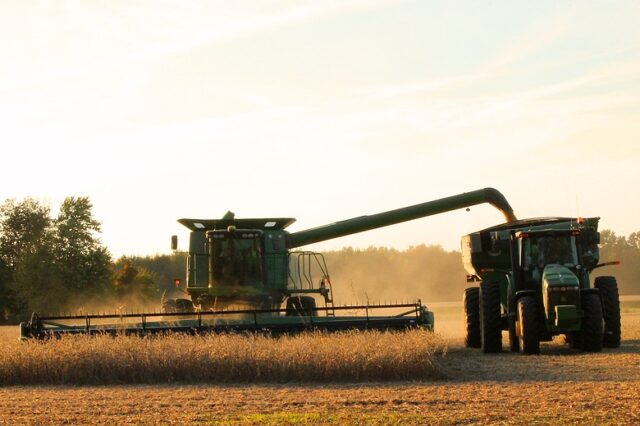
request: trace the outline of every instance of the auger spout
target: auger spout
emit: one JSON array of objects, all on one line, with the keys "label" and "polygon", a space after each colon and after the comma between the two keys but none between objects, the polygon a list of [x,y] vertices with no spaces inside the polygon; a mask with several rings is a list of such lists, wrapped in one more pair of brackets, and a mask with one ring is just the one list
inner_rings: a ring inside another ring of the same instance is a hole
[{"label": "auger spout", "polygon": [[391,225],[484,203],[489,203],[502,212],[507,223],[517,220],[512,208],[502,193],[492,187],[460,194],[423,203],[376,214],[363,216],[345,220],[306,230],[289,234],[288,247],[293,248],[348,235]]}]

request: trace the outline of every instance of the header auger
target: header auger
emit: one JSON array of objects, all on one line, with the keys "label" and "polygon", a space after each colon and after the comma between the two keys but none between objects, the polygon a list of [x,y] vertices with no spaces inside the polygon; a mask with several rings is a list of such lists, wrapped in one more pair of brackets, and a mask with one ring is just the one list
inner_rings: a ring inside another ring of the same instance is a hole
[{"label": "header auger", "polygon": [[[322,253],[293,250],[314,243],[484,203],[489,203],[501,211],[508,222],[516,220],[512,208],[500,192],[491,187],[372,215],[353,218],[302,231],[290,233],[285,229],[296,220],[289,218],[237,218],[230,211],[220,219],[181,219],[177,221],[190,230],[185,282],[181,289],[184,296],[177,298],[163,298],[161,313],[110,315],[47,316],[34,314],[31,321],[20,326],[22,338],[84,333],[130,333],[142,334],[167,331],[191,332],[260,330],[270,332],[289,332],[307,329],[340,330],[357,328],[368,329],[394,329],[410,327],[434,328],[434,315],[420,301],[404,304],[334,306],[331,279]],[[172,248],[177,250],[177,237],[172,237]],[[384,310],[384,316],[375,314]],[[324,306],[318,306],[318,299]]]}]

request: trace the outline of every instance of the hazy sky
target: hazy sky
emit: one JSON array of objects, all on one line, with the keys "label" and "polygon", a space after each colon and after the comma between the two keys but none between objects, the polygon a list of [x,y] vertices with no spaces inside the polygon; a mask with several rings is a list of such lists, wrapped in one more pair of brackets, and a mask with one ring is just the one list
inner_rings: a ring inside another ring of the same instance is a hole
[{"label": "hazy sky", "polygon": [[[169,252],[169,235],[179,234],[184,247],[185,234],[175,220],[181,217],[219,217],[230,209],[240,217],[285,216],[298,218],[291,231],[491,186],[503,191],[519,217],[564,215],[601,216],[603,226],[625,236],[640,229],[640,1],[628,1],[284,1],[0,1],[0,133],[2,152],[0,200],[30,196],[49,202],[55,212],[65,195],[88,195],[94,203],[95,215],[103,224],[102,239],[114,255]],[[382,245],[400,248],[423,243],[458,249],[460,235],[500,222],[503,217],[491,207],[477,207],[315,245],[317,249]]]}]

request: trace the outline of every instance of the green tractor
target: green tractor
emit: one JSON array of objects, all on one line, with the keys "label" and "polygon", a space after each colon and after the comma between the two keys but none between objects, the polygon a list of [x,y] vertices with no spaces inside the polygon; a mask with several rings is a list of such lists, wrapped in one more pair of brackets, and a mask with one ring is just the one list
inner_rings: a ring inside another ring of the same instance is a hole
[{"label": "green tractor", "polygon": [[621,340],[620,306],[616,279],[611,276],[597,277],[591,286],[591,272],[597,268],[619,262],[599,263],[599,247],[598,218],[545,218],[522,220],[489,228],[464,236],[462,240],[463,262],[468,273],[467,280],[480,284],[466,289],[463,296],[465,324],[465,343],[467,347],[479,347],[486,353],[502,351],[502,330],[508,330],[510,351],[528,354],[539,354],[541,341],[551,341],[555,335],[564,335],[571,348],[594,352],[601,351],[603,347],[618,348]]}]

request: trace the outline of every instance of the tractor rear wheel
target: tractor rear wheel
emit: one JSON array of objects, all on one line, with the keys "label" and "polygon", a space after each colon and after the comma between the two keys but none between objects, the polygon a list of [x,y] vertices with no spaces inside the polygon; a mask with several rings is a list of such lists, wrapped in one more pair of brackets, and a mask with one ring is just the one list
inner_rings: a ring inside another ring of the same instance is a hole
[{"label": "tractor rear wheel", "polygon": [[599,295],[594,293],[587,293],[582,295],[582,306],[584,313],[582,324],[582,348],[584,351],[595,352],[601,352],[603,345],[603,325],[602,304]]},{"label": "tractor rear wheel", "polygon": [[523,296],[518,301],[519,324],[520,326],[519,344],[524,354],[540,354],[540,349],[538,304],[536,299],[531,296]]},{"label": "tractor rear wheel", "polygon": [[286,316],[312,316],[314,317],[318,315],[316,307],[316,303],[314,298],[310,296],[292,296],[287,299],[286,310]]},{"label": "tractor rear wheel", "polygon": [[499,283],[495,282],[481,282],[479,293],[479,310],[480,324],[481,344],[482,352],[487,353],[500,352],[502,349],[502,330],[501,309],[500,290]]},{"label": "tractor rear wheel", "polygon": [[620,346],[621,338],[621,328],[620,305],[618,287],[616,278],[612,276],[603,276],[595,278],[595,288],[598,288],[602,302],[604,325],[603,346],[609,348],[616,348]]},{"label": "tractor rear wheel", "polygon": [[481,348],[480,320],[479,309],[479,287],[471,287],[466,289],[463,294],[463,303],[465,326],[465,346],[471,348]]}]

